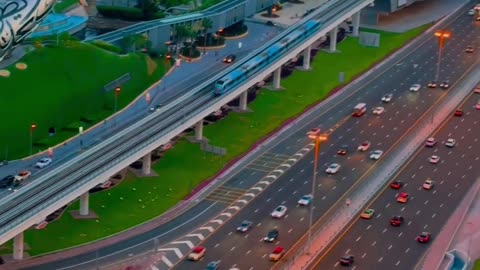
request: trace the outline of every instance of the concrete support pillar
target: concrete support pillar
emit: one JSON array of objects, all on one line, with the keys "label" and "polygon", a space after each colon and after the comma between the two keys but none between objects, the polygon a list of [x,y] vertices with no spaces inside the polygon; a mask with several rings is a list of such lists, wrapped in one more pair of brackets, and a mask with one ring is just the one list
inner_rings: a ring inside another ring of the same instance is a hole
[{"label": "concrete support pillar", "polygon": [[21,233],[20,233],[14,237],[13,242],[13,259],[16,260],[21,260],[23,259],[24,247],[24,236],[22,231]]},{"label": "concrete support pillar", "polygon": [[201,141],[203,138],[203,119],[201,120],[195,124],[195,140],[197,141]]},{"label": "concrete support pillar", "polygon": [[309,46],[304,50],[303,55],[303,69],[305,70],[309,70],[310,68],[311,49],[311,46]]},{"label": "concrete support pillar", "polygon": [[89,193],[88,191],[86,192],[80,196],[80,210],[79,212],[80,216],[88,216],[89,214]]},{"label": "concrete support pillar", "polygon": [[354,14],[353,13],[352,21],[353,27],[352,32],[352,36],[356,37],[357,36],[359,35],[360,16],[360,11],[361,13],[360,9],[359,11]]},{"label": "concrete support pillar", "polygon": [[336,50],[337,31],[337,27],[334,27],[330,32],[330,41],[329,52],[335,52]]},{"label": "concrete support pillar", "polygon": [[151,152],[150,152],[144,156],[142,160],[142,174],[145,175],[150,175],[151,173]]},{"label": "concrete support pillar", "polygon": [[247,89],[246,91],[244,91],[241,95],[240,93],[239,110],[242,111],[246,111],[247,109],[248,93]]},{"label": "concrete support pillar", "polygon": [[281,70],[281,67],[278,68],[278,69],[274,71],[273,78],[274,76],[273,81],[273,88],[276,89],[280,89]]}]

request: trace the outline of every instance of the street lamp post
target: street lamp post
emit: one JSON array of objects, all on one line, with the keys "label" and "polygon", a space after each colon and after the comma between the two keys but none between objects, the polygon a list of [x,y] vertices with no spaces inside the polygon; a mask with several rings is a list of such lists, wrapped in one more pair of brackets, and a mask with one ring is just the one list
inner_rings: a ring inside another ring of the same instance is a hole
[{"label": "street lamp post", "polygon": [[435,80],[438,84],[439,76],[441,61],[442,51],[444,44],[446,38],[450,38],[451,34],[450,32],[443,30],[437,30],[434,35],[439,38],[439,44],[438,55],[436,71]]},{"label": "street lamp post", "polygon": [[121,87],[120,86],[116,86],[118,87],[115,87],[114,92],[114,113],[118,112],[117,111],[118,96],[121,91]]},{"label": "street lamp post", "polygon": [[[308,137],[313,140],[315,146],[314,147],[314,164],[313,168],[312,187],[311,196],[312,194],[312,200],[315,200],[316,181],[318,162],[319,152],[320,148],[320,144],[328,139],[328,135],[326,134],[319,134],[317,135],[309,135]],[[310,251],[312,242],[312,237],[313,215],[314,209],[313,202],[310,208],[309,222],[308,233],[308,252]]]},{"label": "street lamp post", "polygon": [[32,123],[30,126],[30,155],[32,155],[33,151],[33,133],[36,128],[36,124]]}]

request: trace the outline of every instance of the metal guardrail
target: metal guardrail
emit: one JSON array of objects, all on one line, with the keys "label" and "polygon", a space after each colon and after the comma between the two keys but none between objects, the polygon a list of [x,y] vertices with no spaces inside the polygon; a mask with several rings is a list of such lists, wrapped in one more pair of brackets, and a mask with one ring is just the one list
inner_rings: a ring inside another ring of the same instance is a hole
[{"label": "metal guardrail", "polygon": [[[218,106],[219,100],[210,93],[215,80],[230,70],[241,65],[243,61],[239,61],[235,66],[212,79],[205,82],[190,92],[181,97],[177,102],[168,104],[158,113],[153,114],[138,122],[123,132],[115,135],[70,161],[63,166],[53,170],[11,196],[0,202],[0,235],[5,236],[13,231],[28,220],[39,219],[37,214],[77,191],[96,184],[92,181],[107,170],[119,164],[141,150],[146,148],[164,137],[170,132],[182,127],[187,120],[204,113],[210,108]],[[274,40],[279,40],[307,21],[319,15],[334,18],[359,1],[351,0],[338,0],[329,2],[298,23],[290,30],[285,31]],[[275,42],[271,41],[256,52],[266,48]],[[256,76],[251,74],[248,79]],[[248,61],[253,55],[244,60]],[[278,58],[277,62],[283,60]]]}]

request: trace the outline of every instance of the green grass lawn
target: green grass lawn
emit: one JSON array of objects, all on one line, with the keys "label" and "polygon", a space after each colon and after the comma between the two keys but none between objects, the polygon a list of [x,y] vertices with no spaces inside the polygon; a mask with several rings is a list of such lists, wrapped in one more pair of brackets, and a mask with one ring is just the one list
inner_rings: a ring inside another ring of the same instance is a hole
[{"label": "green grass lawn", "polygon": [[[25,238],[30,247],[29,253],[33,256],[88,242],[100,237],[105,237],[156,217],[185,197],[193,187],[215,174],[230,160],[242,154],[258,140],[276,128],[284,121],[301,113],[306,107],[325,98],[331,90],[337,86],[338,72],[345,72],[347,81],[357,75],[395,49],[422,32],[427,27],[422,27],[403,34],[382,33],[381,48],[367,48],[359,46],[357,39],[350,38],[339,44],[338,48],[342,53],[335,54],[319,53],[312,64],[313,70],[309,72],[296,72],[281,82],[286,91],[261,91],[256,100],[248,106],[255,112],[243,114],[231,113],[223,120],[204,128],[204,133],[213,145],[227,147],[227,156],[218,156],[201,152],[198,145],[189,143],[183,138],[152,168],[160,175],[157,177],[138,179],[131,175],[119,186],[104,192],[97,193],[91,196],[90,206],[99,216],[99,220],[73,221],[69,214],[65,214],[59,221],[49,224],[46,230],[38,231],[29,230],[25,234]],[[75,203],[69,209],[77,209],[79,204]]]},{"label": "green grass lawn", "polygon": [[78,3],[78,0],[59,0],[54,7],[54,12],[59,13],[63,12],[64,11],[70,7]]},{"label": "green grass lawn", "polygon": [[[122,56],[107,52],[95,46],[78,42],[68,42],[68,45],[53,48],[47,47],[36,49],[25,56],[21,61],[28,65],[27,70],[19,70],[12,66],[7,68],[11,73],[10,78],[0,77],[0,107],[12,117],[4,117],[0,131],[0,159],[7,158],[11,160],[24,157],[29,154],[30,142],[30,123],[35,123],[37,127],[33,134],[33,139],[35,143],[34,152],[45,149],[62,141],[72,136],[76,132],[61,129],[78,122],[83,118],[89,119],[88,123],[82,123],[85,129],[113,113],[114,91],[106,92],[102,89],[105,85],[127,73],[131,74],[131,80],[122,86],[118,99],[118,108],[122,108],[129,103],[153,83],[161,78],[169,66],[162,60],[157,63],[144,54],[131,54]],[[57,134],[53,137],[48,136],[48,127],[55,127]]]},{"label": "green grass lawn", "polygon": [[474,270],[480,270],[480,259],[477,259],[474,264],[473,269]]}]

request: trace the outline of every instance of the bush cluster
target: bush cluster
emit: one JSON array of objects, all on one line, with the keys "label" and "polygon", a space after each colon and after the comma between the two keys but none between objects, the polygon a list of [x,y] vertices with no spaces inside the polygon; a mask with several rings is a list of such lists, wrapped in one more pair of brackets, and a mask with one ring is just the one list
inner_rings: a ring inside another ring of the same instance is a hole
[{"label": "bush cluster", "polygon": [[113,6],[96,6],[97,9],[100,14],[105,17],[111,18],[115,18],[132,21],[139,21],[143,19],[143,13],[141,9],[137,8],[132,8]]}]

